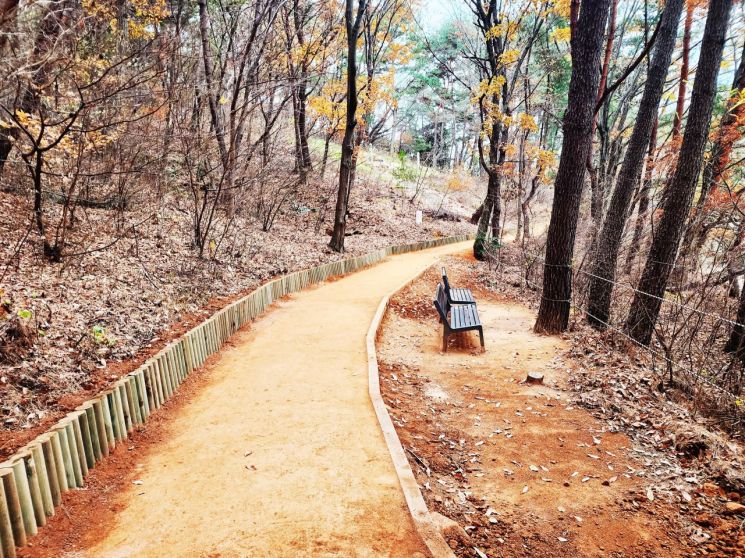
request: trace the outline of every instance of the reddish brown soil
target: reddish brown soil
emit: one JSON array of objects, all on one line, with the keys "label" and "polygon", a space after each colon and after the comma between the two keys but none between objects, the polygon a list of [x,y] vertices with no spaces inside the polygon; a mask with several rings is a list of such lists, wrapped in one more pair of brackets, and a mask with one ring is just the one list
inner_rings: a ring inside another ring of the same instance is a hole
[{"label": "reddish brown soil", "polygon": [[[125,443],[115,449],[108,457],[89,472],[84,489],[71,491],[64,495],[62,504],[38,535],[32,538],[28,546],[17,550],[18,558],[48,558],[52,556],[79,556],[78,549],[93,546],[105,537],[115,523],[117,514],[125,507],[119,496],[138,478],[142,461],[166,439],[175,414],[181,409],[189,405],[211,379],[215,365],[219,360],[219,354],[208,358],[203,367],[195,371],[180,385],[178,397],[171,399],[157,412],[151,415],[146,427],[136,429]],[[252,326],[248,325],[227,342],[227,347],[234,347],[237,339],[246,334]]]},{"label": "reddish brown soil", "polygon": [[[448,354],[441,354],[441,330],[430,302],[440,275],[434,268],[393,299],[378,344],[383,394],[429,507],[458,522],[469,536],[451,540],[459,556],[479,555],[474,548],[490,557],[612,556],[617,557],[742,556],[745,551],[745,536],[738,518],[709,513],[711,509],[720,509],[725,500],[715,486],[706,494],[699,479],[673,498],[657,492],[655,462],[635,443],[573,403],[567,382],[571,361],[564,356],[570,342],[559,338],[537,336],[530,331],[535,317],[529,309],[478,288],[472,279],[479,264],[462,258],[448,258],[447,265],[452,283],[474,287],[485,332],[487,352],[477,352],[478,336],[472,333],[452,341]],[[546,376],[543,387],[524,383],[527,371],[540,371]]]}]

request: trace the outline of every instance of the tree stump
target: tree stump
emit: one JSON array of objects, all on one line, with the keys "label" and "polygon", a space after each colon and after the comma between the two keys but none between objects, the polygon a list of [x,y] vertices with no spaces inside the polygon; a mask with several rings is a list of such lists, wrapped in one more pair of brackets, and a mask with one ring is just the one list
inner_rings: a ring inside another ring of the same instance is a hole
[{"label": "tree stump", "polygon": [[542,373],[536,372],[528,372],[526,379],[526,383],[533,384],[543,384],[544,377]]}]

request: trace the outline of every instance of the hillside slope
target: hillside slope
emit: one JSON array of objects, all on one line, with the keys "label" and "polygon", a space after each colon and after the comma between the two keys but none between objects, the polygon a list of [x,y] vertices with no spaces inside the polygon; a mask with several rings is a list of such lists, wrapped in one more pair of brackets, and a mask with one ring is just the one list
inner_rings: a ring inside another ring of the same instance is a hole
[{"label": "hillside slope", "polygon": [[[226,234],[216,237],[209,247],[216,255],[199,259],[191,245],[190,199],[181,191],[168,191],[162,204],[141,203],[122,214],[113,210],[79,208],[74,229],[74,247],[79,253],[53,265],[42,259],[40,242],[29,221],[31,199],[14,193],[0,193],[0,209],[6,217],[0,225],[0,283],[2,302],[0,314],[0,453],[5,453],[30,436],[57,413],[74,407],[81,398],[126,373],[165,343],[171,330],[179,331],[229,300],[274,276],[345,257],[327,248],[334,197],[335,162],[331,161],[325,180],[311,178],[306,187],[285,202],[268,232],[262,231],[261,222],[253,211],[238,212]],[[361,160],[360,175],[352,195],[348,228],[347,255],[366,253],[380,247],[448,235],[474,232],[467,220],[481,196],[480,185],[474,180],[456,192],[448,192],[443,173],[433,172],[420,183],[419,195],[411,202],[417,184],[392,176],[398,161],[384,153],[365,153]],[[423,224],[416,225],[416,209],[424,211]],[[446,218],[432,217],[439,208]],[[62,210],[49,203],[49,213]]]}]

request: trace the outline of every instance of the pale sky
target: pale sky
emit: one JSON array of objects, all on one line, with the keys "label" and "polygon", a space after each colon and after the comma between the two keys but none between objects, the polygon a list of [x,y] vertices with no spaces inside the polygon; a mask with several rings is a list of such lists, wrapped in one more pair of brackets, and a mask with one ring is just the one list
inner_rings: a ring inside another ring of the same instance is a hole
[{"label": "pale sky", "polygon": [[417,11],[417,18],[419,22],[426,31],[431,31],[436,30],[452,17],[456,13],[462,13],[465,8],[463,0],[422,0]]}]

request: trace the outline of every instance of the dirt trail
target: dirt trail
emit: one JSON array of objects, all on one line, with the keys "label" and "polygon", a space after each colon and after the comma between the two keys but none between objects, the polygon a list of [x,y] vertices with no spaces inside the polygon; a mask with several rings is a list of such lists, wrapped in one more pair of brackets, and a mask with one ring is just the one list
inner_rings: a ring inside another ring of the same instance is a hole
[{"label": "dirt trail", "polygon": [[[666,520],[672,515],[656,500],[650,503],[647,494],[649,472],[642,461],[630,458],[632,443],[624,434],[611,432],[585,411],[574,406],[565,391],[568,363],[561,357],[567,346],[561,338],[538,336],[533,333],[534,312],[486,292],[476,292],[481,320],[485,327],[486,353],[477,352],[477,335],[455,341],[448,354],[441,354],[440,327],[431,309],[422,303],[440,278],[435,268],[393,299],[378,344],[383,394],[403,445],[409,452],[411,464],[430,508],[459,521],[468,533],[468,541],[459,541],[458,556],[473,556],[473,545],[488,555],[537,558],[614,556],[619,557],[683,556],[687,550],[679,544],[680,532]],[[456,257],[446,261],[453,284],[472,286],[467,262]],[[526,371],[539,371],[545,375],[545,386],[524,384]]]},{"label": "dirt trail", "polygon": [[118,558],[175,556],[184,557],[290,556],[425,557],[426,550],[416,534],[368,394],[365,335],[381,298],[443,255],[467,249],[466,242],[391,258],[376,266],[284,299],[225,350],[201,389],[165,421],[162,443],[137,456],[136,482],[100,507],[119,510],[103,534],[96,523],[76,541],[71,552],[69,539],[63,546],[68,552],[53,555]]}]

